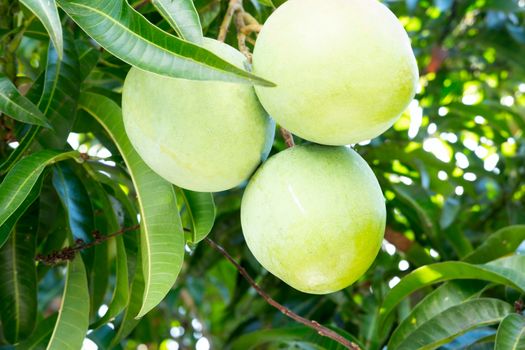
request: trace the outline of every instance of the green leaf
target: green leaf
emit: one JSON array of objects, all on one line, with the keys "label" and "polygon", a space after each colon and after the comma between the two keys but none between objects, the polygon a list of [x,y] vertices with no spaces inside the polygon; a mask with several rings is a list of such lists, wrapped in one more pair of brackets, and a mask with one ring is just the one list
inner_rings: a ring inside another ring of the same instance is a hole
[{"label": "green leaf", "polygon": [[31,333],[35,325],[37,310],[37,296],[36,267],[34,259],[36,249],[37,215],[29,211],[19,222],[8,240],[0,250],[0,314],[5,338],[12,344],[28,337]]},{"label": "green leaf", "polygon": [[77,101],[80,91],[80,84],[81,82],[79,62],[75,45],[72,35],[67,30],[64,34],[64,53],[62,59],[59,58],[57,52],[51,47],[49,48],[45,76],[43,83],[43,91],[38,104],[39,109],[45,114],[53,128],[42,130],[38,136],[38,143],[45,148],[57,149],[61,149],[67,144],[67,139],[75,121]]},{"label": "green leaf", "polygon": [[268,7],[275,8],[275,6],[272,1],[273,0],[258,0],[259,3],[263,5]]},{"label": "green leaf", "polygon": [[193,243],[197,243],[201,241],[210,233],[215,221],[216,210],[213,198],[213,194],[209,193],[189,191],[190,190],[181,189],[181,193],[185,203],[187,212],[191,220],[192,226],[191,239],[189,240]]},{"label": "green leaf", "polygon": [[37,325],[31,336],[17,345],[17,350],[32,350],[37,349],[44,348],[48,341],[51,335],[58,316],[58,314],[56,313],[40,321]]},{"label": "green leaf", "polygon": [[20,2],[33,12],[40,20],[46,29],[55,47],[59,57],[62,57],[63,49],[63,45],[62,28],[59,15],[57,9],[56,4],[54,0],[20,0]]},{"label": "green leaf", "polygon": [[446,344],[456,337],[472,329],[493,324],[499,323],[502,319],[513,311],[512,305],[497,299],[481,298],[483,299],[474,299],[452,307],[444,311],[423,324],[401,342],[398,347],[392,349],[405,350],[428,350],[437,348],[441,345]]},{"label": "green leaf", "polygon": [[[4,179],[0,186],[0,228],[11,216],[16,213],[18,208],[23,205],[40,176],[47,165],[69,158],[74,158],[79,155],[77,151],[62,153],[48,150],[44,150],[30,155],[17,163]],[[4,244],[9,235],[0,230],[0,247]]]},{"label": "green leaf", "polygon": [[173,285],[182,266],[184,255],[184,234],[177,207],[176,198],[173,186],[152,171],[142,160],[132,146],[125,132],[120,108],[115,102],[103,96],[91,93],[83,93],[78,104],[99,121],[114,140],[119,149],[132,177],[140,207],[141,227],[141,252],[145,285],[142,305],[137,317],[141,317],[158,304],[165,296]]},{"label": "green leaf", "polygon": [[472,263],[485,263],[515,252],[516,250],[525,239],[525,225],[518,225],[506,227],[492,234],[478,247],[470,254],[463,259],[464,261]]},{"label": "green leaf", "polygon": [[[278,344],[297,342],[305,344],[313,345],[315,349],[324,350],[342,350],[347,348],[328,338],[321,336],[314,330],[308,327],[302,326],[294,326],[285,328],[261,330],[245,334],[236,339],[228,348],[232,350],[246,350],[263,348],[265,344],[273,343]],[[333,327],[328,327],[346,337],[355,343],[360,343],[354,337],[340,329]],[[360,345],[363,350],[364,347]]]},{"label": "green leaf", "polygon": [[46,350],[76,350],[81,348],[89,326],[89,296],[86,271],[80,253],[75,258],[67,264],[66,282],[57,321]]},{"label": "green leaf", "polygon": [[192,0],[152,0],[152,3],[182,39],[199,44],[202,42],[203,35],[199,16]]},{"label": "green leaf", "polygon": [[84,81],[89,75],[95,66],[96,66],[101,55],[100,51],[94,47],[83,40],[76,40],[75,44],[79,61],[80,71],[80,81]]},{"label": "green leaf", "polygon": [[4,75],[0,74],[0,112],[1,112],[17,120],[25,123],[49,127],[51,127],[43,113],[38,108],[38,107],[25,97],[21,95],[13,83]]},{"label": "green leaf", "polygon": [[388,349],[396,349],[403,340],[428,320],[449,308],[464,302],[479,295],[483,289],[484,283],[477,281],[452,281],[441,286],[425,297],[422,301],[417,304],[407,317],[403,320],[392,334],[388,344]]},{"label": "green leaf", "polygon": [[58,0],[59,4],[74,21],[91,37],[95,40],[109,52],[127,63],[148,71],[169,76],[197,80],[218,80],[243,83],[252,83],[269,86],[273,84],[227,62],[203,48],[175,37],[159,29],[149,22],[123,0],[108,1],[104,0]]},{"label": "green leaf", "polygon": [[111,344],[110,348],[116,346],[120,341],[128,336],[139,323],[139,319],[135,318],[141,309],[145,285],[142,268],[141,257],[139,254],[137,260],[137,266],[133,280],[131,284],[130,292],[126,310],[116,335]]},{"label": "green leaf", "polygon": [[26,198],[17,209],[9,218],[4,224],[0,226],[0,237],[9,237],[11,231],[20,218],[26,211],[30,206],[40,195],[42,187],[42,181],[44,176],[42,175],[37,181]]},{"label": "green leaf", "polygon": [[499,327],[496,335],[495,350],[521,350],[525,349],[525,317],[518,314],[512,314],[504,318]]},{"label": "green leaf", "polygon": [[[127,258],[123,238],[122,236],[115,236],[116,248],[116,280],[112,298],[105,315],[90,326],[93,329],[98,328],[109,321],[120,313],[126,307],[129,297],[128,275]],[[120,228],[115,212],[108,196],[100,185],[96,182],[96,191],[101,202],[107,221],[107,229],[111,232],[117,232]],[[130,232],[129,234],[134,234]]]},{"label": "green leaf", "polygon": [[53,167],[53,183],[65,211],[66,211],[70,229],[75,239],[81,239],[87,242],[92,241],[92,232],[95,228],[92,209],[90,203],[88,194],[84,186],[78,177],[74,173],[70,166],[64,163],[60,163]]},{"label": "green leaf", "polygon": [[[463,262],[452,261],[428,265],[419,268],[413,271],[402,279],[385,297],[381,311],[383,321],[402,299],[418,289],[437,283],[457,279],[477,279],[505,285],[514,287],[520,291],[525,293],[525,275],[521,273],[525,268],[525,256],[520,256],[516,255],[509,258],[505,258],[486,265],[474,265]],[[515,268],[508,268],[512,266]]]},{"label": "green leaf", "polygon": [[[64,54],[62,60],[59,60],[57,52],[51,44],[49,47],[45,73],[39,77],[27,95],[28,99],[37,104],[39,108],[47,118],[53,129],[43,129],[38,126],[33,126],[23,135],[18,147],[10,153],[7,160],[0,165],[0,174],[8,171],[30,147],[36,138],[43,148],[62,149],[66,144],[68,136],[75,120],[76,102],[80,90],[79,65],[75,46],[70,33],[64,32]],[[34,149],[39,149],[38,145]]]}]

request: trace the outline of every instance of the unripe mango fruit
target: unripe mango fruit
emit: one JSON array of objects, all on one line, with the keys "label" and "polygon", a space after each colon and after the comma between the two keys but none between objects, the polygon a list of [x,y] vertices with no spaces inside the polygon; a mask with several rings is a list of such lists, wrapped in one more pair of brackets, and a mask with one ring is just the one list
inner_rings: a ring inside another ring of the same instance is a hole
[{"label": "unripe mango fruit", "polygon": [[407,33],[393,13],[377,0],[289,0],[279,7],[267,20],[257,40],[253,55],[253,69],[254,73],[275,83],[277,87],[255,87],[257,94],[264,107],[279,124],[300,137],[313,142],[329,145],[343,145],[356,143],[376,137],[391,127],[415,95],[418,78],[418,68]]},{"label": "unripe mango fruit", "polygon": [[[134,147],[147,165],[167,180],[181,187],[195,191],[212,192],[227,190],[240,184],[250,176],[260,162],[267,157],[273,140],[275,127],[258,101],[252,86],[232,83],[211,81],[196,81],[167,77],[144,71],[133,67],[125,80],[122,102],[125,129]],[[243,69],[245,58],[240,52],[229,46],[218,41],[205,38],[203,46],[229,62]]]},{"label": "unripe mango fruit", "polygon": [[252,177],[242,199],[241,212],[241,222],[246,243],[257,260],[270,272],[294,288],[307,293],[324,294],[340,290],[350,285],[366,272],[375,258],[382,243],[386,220],[385,204],[381,189],[373,172],[364,160],[352,149],[345,147],[330,147],[318,145],[307,145],[290,148],[268,159]]}]

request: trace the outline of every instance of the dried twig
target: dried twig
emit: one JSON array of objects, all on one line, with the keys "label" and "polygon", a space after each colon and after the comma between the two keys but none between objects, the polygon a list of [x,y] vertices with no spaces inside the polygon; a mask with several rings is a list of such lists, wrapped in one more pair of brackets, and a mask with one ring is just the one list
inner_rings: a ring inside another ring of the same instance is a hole
[{"label": "dried twig", "polygon": [[81,239],[77,239],[74,245],[72,246],[65,247],[58,251],[55,251],[47,255],[43,255],[39,254],[35,256],[35,260],[43,263],[47,265],[56,265],[62,262],[66,261],[70,261],[74,259],[77,253],[81,251],[92,247],[100,244],[112,238],[122,234],[126,232],[131,231],[138,230],[140,227],[140,225],[134,225],[134,226],[123,228],[120,230],[110,234],[104,236],[97,230],[95,230],[91,233],[93,237],[93,241],[88,243]]},{"label": "dried twig", "polygon": [[259,286],[242,266],[222,247],[209,238],[205,238],[206,242],[213,248],[221,254],[236,267],[239,272],[248,282],[263,299],[286,316],[306,326],[315,330],[321,336],[327,337],[352,350],[360,350],[360,346],[349,340],[332,330],[323,326],[314,320],[310,320],[298,315],[272,298],[265,292]]}]

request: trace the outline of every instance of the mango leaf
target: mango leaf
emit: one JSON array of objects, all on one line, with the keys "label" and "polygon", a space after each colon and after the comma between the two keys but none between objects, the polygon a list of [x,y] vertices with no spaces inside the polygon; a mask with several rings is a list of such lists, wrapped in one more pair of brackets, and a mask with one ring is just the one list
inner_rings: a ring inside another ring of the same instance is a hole
[{"label": "mango leaf", "polygon": [[42,182],[44,175],[42,175],[37,181],[25,199],[18,208],[9,218],[4,224],[0,226],[0,237],[8,237],[11,231],[20,218],[26,211],[30,206],[40,195],[42,188]]},{"label": "mango leaf", "polygon": [[516,314],[511,314],[506,317],[501,323],[499,327],[496,335],[495,350],[519,350],[525,349],[525,319],[522,315]]},{"label": "mango leaf", "polygon": [[35,325],[37,310],[37,295],[36,266],[34,260],[36,248],[36,236],[37,228],[34,224],[38,217],[38,209],[35,216],[34,210],[30,210],[20,221],[16,226],[9,239],[0,250],[0,314],[5,338],[12,344],[16,343],[21,339],[27,338],[32,332]]},{"label": "mango leaf", "polygon": [[214,54],[194,44],[187,42],[169,34],[156,27],[148,21],[123,0],[108,1],[104,0],[58,0],[60,7],[92,38],[113,55],[130,64],[145,70],[168,76],[197,80],[218,80],[243,83],[252,83],[269,86],[273,84],[225,61]]},{"label": "mango leaf", "polygon": [[13,83],[4,75],[0,74],[0,112],[1,112],[17,120],[25,123],[49,127],[50,125],[43,113],[38,108],[38,107],[25,97],[21,95]]},{"label": "mango leaf", "polygon": [[[257,331],[245,334],[236,339],[232,343],[228,348],[232,350],[246,350],[263,348],[267,344],[299,343],[303,344],[307,344],[315,349],[324,350],[341,350],[346,349],[346,347],[328,338],[321,336],[316,332],[310,328],[303,326],[295,326],[291,327]],[[329,327],[353,342],[364,348],[355,337],[335,327]]]},{"label": "mango leaf", "polygon": [[48,341],[51,335],[58,316],[58,314],[56,313],[40,321],[37,325],[31,336],[18,344],[17,347],[18,350],[31,350],[44,348]]},{"label": "mango leaf", "polygon": [[21,138],[19,146],[9,154],[8,159],[0,165],[0,174],[7,172],[34,143],[36,138],[44,148],[61,149],[65,146],[70,131],[75,119],[76,103],[80,88],[78,60],[71,34],[64,32],[64,54],[62,60],[59,60],[57,52],[51,44],[49,47],[45,74],[39,77],[27,95],[28,99],[37,105],[42,112],[47,118],[53,129],[43,129],[39,126],[32,126]]},{"label": "mango leaf", "polygon": [[[106,323],[119,314],[126,307],[129,297],[128,274],[126,250],[122,236],[115,236],[116,248],[116,274],[115,286],[111,301],[109,304],[107,312],[98,320],[93,324],[92,324],[90,328],[94,329],[99,327]],[[97,182],[96,191],[101,202],[107,221],[107,229],[111,232],[115,232],[119,230],[120,226],[113,208],[108,196],[100,185]]]},{"label": "mango leaf", "polygon": [[[501,259],[490,264],[480,265],[474,265],[463,262],[452,261],[428,265],[419,268],[413,271],[402,279],[385,297],[381,310],[382,320],[384,321],[397,304],[406,296],[419,289],[437,283],[457,279],[477,279],[505,285],[513,287],[522,292],[525,292],[525,275],[521,273],[525,268],[525,256],[517,256]],[[511,266],[515,268],[508,268]]]},{"label": "mango leaf", "polygon": [[259,3],[265,6],[275,8],[275,6],[272,1],[273,0],[258,0]]},{"label": "mango leaf", "polygon": [[[18,162],[8,174],[0,185],[0,228],[4,225],[11,216],[17,212],[18,208],[24,204],[24,202],[31,192],[37,181],[47,165],[69,158],[74,158],[80,156],[77,151],[63,153],[47,150],[36,152]],[[0,248],[8,238],[9,232],[0,231]]]},{"label": "mango leaf", "polygon": [[185,203],[187,212],[190,217],[192,224],[192,229],[190,241],[193,243],[197,243],[204,239],[210,232],[214,224],[216,212],[216,210],[213,198],[213,194],[209,193],[189,191],[190,190],[181,189],[181,193]]},{"label": "mango leaf", "polygon": [[81,348],[89,326],[89,296],[86,271],[81,257],[78,253],[75,258],[67,264],[67,269],[66,280],[60,308],[58,318],[46,350],[76,350]]},{"label": "mango leaf", "polygon": [[514,226],[511,226],[501,229],[489,236],[486,240],[470,254],[463,259],[464,261],[472,263],[485,263],[515,252],[516,250],[525,239],[525,225],[518,225]]},{"label": "mango leaf", "polygon": [[62,28],[59,15],[57,9],[56,4],[54,0],[21,0],[19,1],[34,13],[36,17],[40,20],[46,29],[55,47],[59,57],[62,57],[63,49],[63,45]]},{"label": "mango leaf", "polygon": [[83,93],[79,101],[79,105],[99,121],[114,140],[128,168],[134,184],[140,208],[141,228],[141,247],[142,265],[145,283],[142,305],[137,317],[141,317],[158,304],[166,295],[174,283],[182,266],[184,255],[184,234],[178,210],[173,186],[152,171],[142,160],[132,146],[125,132],[120,108],[115,102],[103,96],[91,93]]},{"label": "mango leaf", "polygon": [[92,209],[90,203],[88,194],[84,186],[68,164],[60,163],[53,167],[53,184],[62,203],[63,207],[66,212],[70,228],[74,238],[83,240],[86,242],[92,241],[92,232],[95,228]]},{"label": "mango leaf", "polygon": [[199,16],[192,0],[152,0],[152,4],[156,7],[160,14],[163,16],[182,39],[199,44],[202,42],[203,35]]},{"label": "mango leaf", "polygon": [[391,335],[388,345],[388,349],[396,349],[403,340],[420,326],[433,317],[451,307],[459,304],[478,296],[483,289],[484,283],[477,281],[463,281],[462,280],[449,282],[441,286],[425,297],[422,301],[418,303],[410,313],[408,317],[403,320]]},{"label": "mango leaf", "polygon": [[68,136],[75,121],[76,113],[76,105],[80,89],[80,73],[79,62],[75,45],[72,35],[67,30],[64,34],[64,53],[62,59],[60,59],[57,52],[50,46],[48,54],[45,76],[43,83],[43,90],[38,105],[39,109],[45,114],[53,128],[43,130],[38,134],[38,143],[45,148],[61,149],[66,145]]},{"label": "mango leaf", "polygon": [[110,348],[112,348],[117,345],[120,341],[128,336],[138,324],[140,320],[135,317],[141,310],[145,284],[142,268],[141,256],[138,254],[137,261],[137,266],[130,290],[128,303],[116,335],[112,341]]},{"label": "mango leaf", "polygon": [[407,337],[394,349],[403,350],[427,350],[434,349],[442,345],[447,343],[456,337],[472,329],[498,323],[513,311],[512,305],[497,299],[482,298],[468,301],[450,308],[444,311],[423,324]]},{"label": "mango leaf", "polygon": [[75,44],[79,61],[80,71],[80,81],[84,81],[89,75],[95,66],[96,66],[101,55],[101,52],[94,47],[83,40],[76,40]]}]

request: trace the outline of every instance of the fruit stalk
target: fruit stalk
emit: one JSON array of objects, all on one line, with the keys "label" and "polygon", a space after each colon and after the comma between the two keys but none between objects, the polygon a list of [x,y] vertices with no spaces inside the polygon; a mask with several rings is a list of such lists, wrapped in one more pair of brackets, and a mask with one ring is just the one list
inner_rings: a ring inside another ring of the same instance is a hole
[{"label": "fruit stalk", "polygon": [[316,321],[307,319],[298,315],[272,298],[259,286],[242,266],[238,263],[235,260],[224,248],[209,238],[204,240],[214,249],[226,258],[231,263],[232,263],[239,272],[265,301],[272,306],[277,309],[286,316],[306,326],[315,330],[320,335],[331,339],[351,350],[360,350],[361,348],[356,344],[330,329],[325,327]]}]

